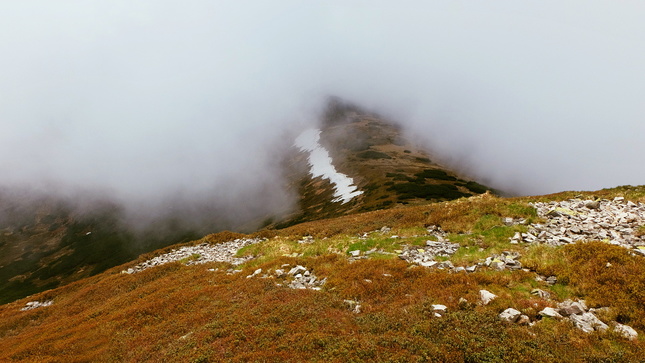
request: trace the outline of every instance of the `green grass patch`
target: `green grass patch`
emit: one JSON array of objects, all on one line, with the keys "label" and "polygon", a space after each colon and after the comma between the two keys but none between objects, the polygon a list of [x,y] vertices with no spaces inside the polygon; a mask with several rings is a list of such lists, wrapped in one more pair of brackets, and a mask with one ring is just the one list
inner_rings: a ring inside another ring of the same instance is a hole
[{"label": "green grass patch", "polygon": [[521,260],[524,266],[545,276],[558,275],[563,273],[568,267],[568,262],[562,247],[557,247],[541,244],[531,244],[525,252],[524,252]]},{"label": "green grass patch", "polygon": [[190,256],[183,258],[179,260],[180,263],[185,264],[191,261],[193,261],[198,260],[201,256],[202,255],[198,254],[195,253]]},{"label": "green grass patch", "polygon": [[475,231],[484,231],[490,229],[494,227],[503,225],[502,219],[500,216],[491,214],[485,214],[475,223],[474,228]]},{"label": "green grass patch", "polygon": [[569,286],[561,283],[557,283],[554,285],[549,287],[547,290],[551,292],[553,296],[552,297],[562,301],[568,299],[573,298],[574,294],[572,288]]},{"label": "green grass patch", "polygon": [[469,266],[473,265],[483,260],[490,255],[489,251],[477,246],[471,246],[467,247],[462,247],[458,249],[454,255],[450,258],[453,263],[456,266],[468,265]]},{"label": "green grass patch", "polygon": [[537,212],[535,208],[527,204],[519,203],[510,203],[505,207],[507,214],[513,217],[537,217]]},{"label": "green grass patch", "polygon": [[257,243],[257,244],[248,245],[243,247],[237,251],[235,257],[241,257],[254,256],[260,254],[260,252],[262,248],[261,243]]}]

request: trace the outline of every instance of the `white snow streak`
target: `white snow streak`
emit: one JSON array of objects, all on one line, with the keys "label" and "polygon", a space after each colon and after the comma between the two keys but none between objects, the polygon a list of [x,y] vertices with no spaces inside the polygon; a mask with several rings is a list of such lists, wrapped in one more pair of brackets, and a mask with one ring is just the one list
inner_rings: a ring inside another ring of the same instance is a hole
[{"label": "white snow streak", "polygon": [[319,144],[320,135],[321,131],[317,129],[310,129],[301,133],[296,139],[294,145],[304,151],[309,152],[308,162],[311,167],[311,172],[314,178],[320,176],[329,180],[333,184],[335,184],[334,191],[334,197],[333,202],[338,202],[342,201],[343,205],[362,193],[354,184],[353,179],[344,174],[338,172],[332,164],[332,159],[326,149]]}]

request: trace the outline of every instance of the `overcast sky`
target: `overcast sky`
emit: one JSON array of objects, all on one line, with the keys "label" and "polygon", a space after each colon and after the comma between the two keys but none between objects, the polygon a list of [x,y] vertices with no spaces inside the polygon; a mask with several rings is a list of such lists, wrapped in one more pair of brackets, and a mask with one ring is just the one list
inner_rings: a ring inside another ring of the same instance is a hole
[{"label": "overcast sky", "polygon": [[99,188],[129,200],[143,200],[178,194],[190,199],[213,193],[236,203],[238,196],[265,194],[285,196],[267,185],[277,184],[275,147],[290,143],[284,134],[313,123],[326,95],[335,95],[394,118],[445,160],[496,187],[526,194],[540,194],[568,190],[590,190],[626,184],[645,184],[645,21],[645,5],[640,1],[237,1],[173,1],[145,0],[75,1],[0,1],[0,185],[56,186],[60,188]]}]

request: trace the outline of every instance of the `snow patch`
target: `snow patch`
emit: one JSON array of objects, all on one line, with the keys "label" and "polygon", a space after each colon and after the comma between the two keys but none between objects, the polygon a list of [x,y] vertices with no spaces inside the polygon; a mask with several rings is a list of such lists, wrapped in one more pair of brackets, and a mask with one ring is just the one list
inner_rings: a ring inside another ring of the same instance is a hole
[{"label": "snow patch", "polygon": [[356,189],[358,188],[354,184],[353,179],[348,176],[337,171],[332,163],[332,159],[326,149],[319,144],[321,130],[317,129],[310,129],[301,133],[296,139],[294,145],[303,151],[309,152],[308,162],[311,167],[311,172],[314,178],[320,176],[327,179],[334,185],[334,197],[333,202],[341,202],[345,204],[357,196],[364,192]]}]

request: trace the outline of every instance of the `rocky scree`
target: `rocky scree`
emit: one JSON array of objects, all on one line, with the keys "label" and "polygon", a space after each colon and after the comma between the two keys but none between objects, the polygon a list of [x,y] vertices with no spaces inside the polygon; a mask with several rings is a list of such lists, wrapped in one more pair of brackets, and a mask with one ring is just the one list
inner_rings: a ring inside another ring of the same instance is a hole
[{"label": "rocky scree", "polygon": [[41,302],[39,301],[35,301],[27,302],[24,307],[19,310],[23,311],[26,311],[38,308],[50,306],[54,303],[51,299],[46,301]]},{"label": "rocky scree", "polygon": [[186,265],[201,264],[209,262],[228,262],[234,265],[239,265],[253,258],[249,257],[240,258],[234,257],[238,250],[243,247],[264,241],[266,239],[237,239],[232,241],[217,244],[213,245],[205,243],[195,246],[187,246],[153,258],[126,270],[121,271],[121,273],[130,274],[140,272],[149,268],[177,261],[183,261]]},{"label": "rocky scree", "polygon": [[298,265],[290,269],[291,264],[283,264],[280,269],[277,269],[272,272],[262,274],[262,269],[255,270],[253,274],[246,276],[248,278],[258,277],[261,278],[277,279],[281,281],[276,283],[277,286],[285,286],[294,289],[304,289],[321,290],[321,288],[326,282],[328,278],[320,279],[314,275],[312,271],[304,266]]},{"label": "rocky scree", "polygon": [[[574,301],[570,300],[557,303],[557,307],[546,307],[538,313],[537,319],[548,318],[562,320],[568,320],[577,328],[586,333],[591,333],[595,331],[604,332],[609,329],[609,325],[600,320],[596,315],[596,313],[609,308],[588,308],[584,300]],[[499,314],[499,319],[511,323],[533,325],[537,322],[514,308],[508,308]],[[614,331],[625,338],[631,340],[637,339],[638,334],[632,327],[616,322],[611,322]]]},{"label": "rocky scree", "polygon": [[645,255],[645,236],[640,236],[635,232],[645,224],[645,204],[627,201],[622,197],[618,197],[611,200],[587,200],[573,199],[565,201],[544,203],[540,202],[531,204],[536,208],[538,215],[548,221],[543,224],[531,224],[527,233],[517,233],[511,239],[511,243],[542,243],[557,246],[588,240],[597,240],[604,241],[630,249],[635,253]]}]

